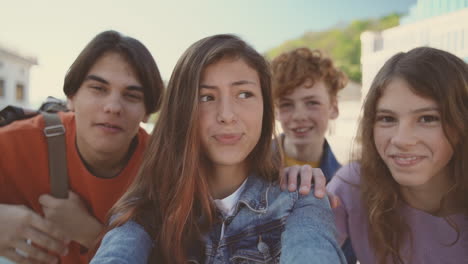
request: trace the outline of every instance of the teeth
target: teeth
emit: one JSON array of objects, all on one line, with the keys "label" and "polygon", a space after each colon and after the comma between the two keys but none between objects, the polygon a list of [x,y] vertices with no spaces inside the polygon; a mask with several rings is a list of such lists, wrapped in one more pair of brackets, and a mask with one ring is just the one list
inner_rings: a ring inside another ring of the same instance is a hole
[{"label": "teeth", "polygon": [[296,132],[300,132],[299,133],[305,132],[309,130],[309,128],[298,128],[293,130]]},{"label": "teeth", "polygon": [[403,161],[413,161],[417,159],[418,158],[414,156],[412,157],[394,157],[398,160]]}]

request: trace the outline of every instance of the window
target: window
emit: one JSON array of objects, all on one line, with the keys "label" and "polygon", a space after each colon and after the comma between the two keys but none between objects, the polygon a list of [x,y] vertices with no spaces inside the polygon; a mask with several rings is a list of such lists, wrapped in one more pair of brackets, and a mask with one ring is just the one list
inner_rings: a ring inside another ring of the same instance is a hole
[{"label": "window", "polygon": [[19,82],[16,86],[16,100],[19,101],[23,101],[25,99],[25,95],[24,86],[23,84],[19,84]]},{"label": "window", "polygon": [[0,80],[0,98],[5,97],[5,80],[1,79]]}]

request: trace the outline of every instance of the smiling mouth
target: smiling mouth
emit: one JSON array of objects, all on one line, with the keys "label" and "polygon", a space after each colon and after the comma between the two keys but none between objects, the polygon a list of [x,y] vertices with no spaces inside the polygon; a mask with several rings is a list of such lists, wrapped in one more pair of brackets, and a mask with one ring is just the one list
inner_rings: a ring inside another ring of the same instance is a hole
[{"label": "smiling mouth", "polygon": [[405,167],[412,166],[417,164],[425,158],[423,156],[411,155],[390,155],[390,157],[394,162],[396,165]]},{"label": "smiling mouth", "polygon": [[233,145],[240,141],[242,137],[242,134],[240,133],[236,134],[222,134],[216,135],[213,137],[217,140],[216,141],[222,144],[229,145]]},{"label": "smiling mouth", "polygon": [[303,135],[312,130],[312,127],[301,127],[300,128],[296,128],[290,129],[297,135]]}]

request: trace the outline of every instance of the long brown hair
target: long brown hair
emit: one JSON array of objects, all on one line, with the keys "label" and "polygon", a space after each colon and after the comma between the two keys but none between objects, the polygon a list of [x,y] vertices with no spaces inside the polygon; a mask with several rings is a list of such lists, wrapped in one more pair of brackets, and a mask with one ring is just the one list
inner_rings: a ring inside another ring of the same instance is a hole
[{"label": "long brown hair", "polygon": [[[238,37],[231,35],[215,35],[198,41],[188,48],[179,60],[171,76],[158,121],[150,139],[141,168],[135,181],[126,193],[111,210],[111,214],[119,216],[112,223],[110,228],[121,225],[129,220],[134,220],[142,224],[155,240],[155,247],[152,253],[162,263],[186,263],[186,253],[189,246],[197,242],[200,233],[205,231],[214,223],[214,215],[207,180],[200,167],[201,148],[198,127],[199,84],[203,70],[208,66],[224,58],[240,58],[256,71],[259,76],[263,98],[263,120],[261,136],[258,143],[248,157],[251,171],[255,171],[266,180],[277,180],[277,168],[271,153],[271,144],[274,126],[274,111],[271,90],[271,80],[268,64],[262,56]],[[206,219],[200,224],[200,218]]]},{"label": "long brown hair", "polygon": [[395,263],[404,263],[399,247],[405,239],[411,239],[409,227],[398,211],[403,202],[398,183],[394,180],[389,170],[378,153],[374,141],[373,130],[376,118],[376,106],[386,87],[394,78],[402,78],[408,82],[413,92],[420,96],[434,100],[439,106],[444,133],[455,151],[447,166],[448,172],[452,179],[453,185],[443,197],[440,210],[450,207],[451,205],[443,202],[448,195],[456,197],[458,203],[462,205],[461,211],[468,215],[468,178],[466,174],[468,167],[468,65],[457,57],[447,52],[433,48],[421,47],[405,53],[398,53],[388,60],[376,75],[365,100],[363,108],[363,114],[358,132],[358,138],[361,143],[360,155],[359,159],[361,164],[361,191],[362,199],[367,210],[370,227],[369,238],[380,263],[386,263],[386,259],[390,258]]}]

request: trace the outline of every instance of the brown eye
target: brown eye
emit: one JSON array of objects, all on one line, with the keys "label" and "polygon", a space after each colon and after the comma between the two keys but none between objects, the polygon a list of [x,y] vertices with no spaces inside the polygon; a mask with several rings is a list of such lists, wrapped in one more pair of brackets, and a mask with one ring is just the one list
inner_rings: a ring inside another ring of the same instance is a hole
[{"label": "brown eye", "polygon": [[254,96],[253,93],[249,92],[242,92],[239,94],[239,98],[244,99],[250,98],[250,97]]},{"label": "brown eye", "polygon": [[376,120],[377,122],[388,123],[394,122],[397,120],[394,117],[390,116],[377,116]]},{"label": "brown eye", "polygon": [[304,104],[306,104],[306,106],[313,106],[321,104],[320,103],[316,101],[308,101]]},{"label": "brown eye", "polygon": [[201,95],[199,99],[200,102],[204,102],[213,101],[214,99],[214,97],[210,95]]},{"label": "brown eye", "polygon": [[439,117],[434,115],[425,115],[421,117],[420,118],[420,122],[425,123],[437,122],[440,121]]},{"label": "brown eye", "polygon": [[144,98],[140,95],[138,94],[134,94],[128,93],[130,94],[126,94],[126,98],[127,97],[134,100],[141,100]]},{"label": "brown eye", "polygon": [[90,88],[95,90],[98,91],[103,91],[106,89],[104,87],[100,86],[92,85],[94,86],[90,86]]}]

